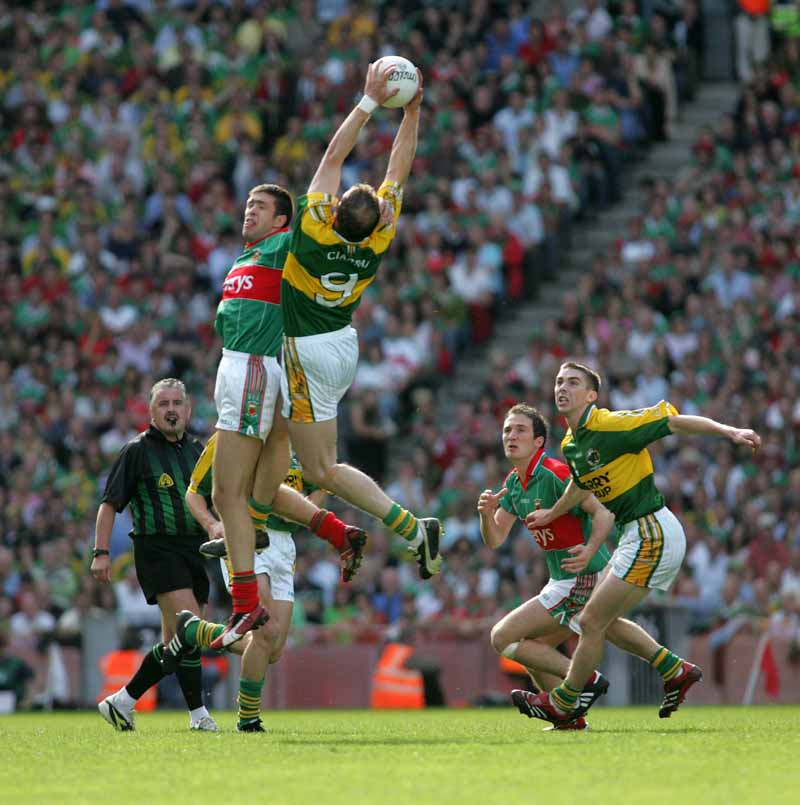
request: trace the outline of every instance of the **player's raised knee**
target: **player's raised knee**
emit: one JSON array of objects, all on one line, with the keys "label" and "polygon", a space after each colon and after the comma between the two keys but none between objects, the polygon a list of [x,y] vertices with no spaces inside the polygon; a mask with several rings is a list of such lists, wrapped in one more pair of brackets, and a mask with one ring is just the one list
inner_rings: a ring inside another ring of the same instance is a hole
[{"label": "player's raised knee", "polygon": [[498,654],[502,654],[511,643],[511,638],[508,636],[503,628],[502,621],[492,628],[490,636],[490,641],[493,648]]}]

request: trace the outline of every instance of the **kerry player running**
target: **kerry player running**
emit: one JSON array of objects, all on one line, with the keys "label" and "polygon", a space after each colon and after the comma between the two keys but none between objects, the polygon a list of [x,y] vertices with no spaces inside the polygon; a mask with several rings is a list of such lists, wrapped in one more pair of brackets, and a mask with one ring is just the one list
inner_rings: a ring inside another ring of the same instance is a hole
[{"label": "kerry player running", "polygon": [[[614,515],[589,494],[579,507],[564,514],[545,527],[531,530],[532,536],[544,551],[550,579],[538,595],[506,615],[492,630],[491,642],[497,652],[524,665],[540,689],[547,692],[563,682],[569,667],[568,658],[553,648],[570,637],[571,630],[579,634],[578,616],[589,599],[610,557],[604,542],[614,526]],[[552,507],[566,488],[570,473],[566,464],[545,455],[544,449],[548,433],[547,422],[537,409],[525,404],[518,404],[509,409],[504,421],[502,437],[504,453],[513,466],[500,492],[485,490],[478,501],[482,539],[492,548],[497,548],[505,541],[514,523],[540,508]],[[609,626],[606,637],[620,648],[648,661],[663,648],[636,623],[619,618]],[[571,721],[556,725],[558,729],[586,729],[583,715],[608,688],[608,682],[597,670],[592,670],[582,685],[579,705]],[[531,701],[535,694],[515,689],[511,698],[522,714],[533,716]]]},{"label": "kerry player running", "polygon": [[[574,718],[583,682],[601,660],[606,629],[618,616],[640,603],[652,589],[667,590],[677,576],[687,545],[681,524],[668,508],[654,482],[652,462],[646,446],[672,433],[721,435],[756,451],[762,440],[753,430],[732,427],[704,417],[679,415],[674,406],[664,400],[649,408],[630,411],[611,411],[595,407],[601,383],[600,377],[592,368],[571,361],[561,365],[554,388],[557,409],[565,416],[569,429],[561,445],[572,476],[567,488],[554,507],[532,511],[525,520],[529,528],[541,529],[584,501],[593,492],[615,515],[622,534],[611,560],[611,572],[604,578],[579,618],[582,633],[565,682],[550,693],[539,693],[530,703],[537,716],[557,724]],[[665,678],[665,695],[658,716],[667,718],[679,707],[690,687],[702,679],[702,670],[662,648],[649,661]]]},{"label": "kerry player running", "polygon": [[[363,293],[373,280],[395,234],[402,201],[403,186],[409,175],[416,150],[422,89],[406,107],[392,149],[385,178],[377,192],[370,185],[358,184],[347,190],[339,201],[335,196],[340,184],[342,167],[375,106],[395,94],[386,87],[391,66],[381,70],[377,63],[369,66],[365,84],[365,95],[341,125],[328,146],[306,195],[300,197],[282,282],[281,300],[284,322],[283,414],[289,421],[290,439],[308,480],[374,516],[409,543],[424,579],[440,571],[439,547],[440,523],[433,518],[419,519],[389,498],[363,471],[337,462],[337,405],[353,382],[358,360],[358,337],[350,322]],[[387,224],[380,219],[381,199],[392,205],[393,217]]]}]

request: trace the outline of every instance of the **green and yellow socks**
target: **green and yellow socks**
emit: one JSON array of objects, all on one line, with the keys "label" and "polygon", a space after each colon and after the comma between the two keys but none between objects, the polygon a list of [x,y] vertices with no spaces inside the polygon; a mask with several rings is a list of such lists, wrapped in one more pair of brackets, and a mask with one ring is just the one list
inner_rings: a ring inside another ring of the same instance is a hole
[{"label": "green and yellow socks", "polygon": [[648,664],[660,674],[665,682],[673,679],[680,673],[685,661],[662,645],[649,660]]},{"label": "green and yellow socks", "polygon": [[238,715],[239,717],[238,726],[242,727],[259,719],[261,708],[261,699],[264,680],[258,681],[253,681],[240,679],[238,699]]},{"label": "green and yellow socks", "polygon": [[417,536],[417,518],[407,510],[401,507],[399,504],[393,503],[388,513],[382,520],[383,524],[404,539],[410,542]]},{"label": "green and yellow socks", "polygon": [[565,714],[569,712],[577,707],[581,690],[576,690],[569,686],[565,681],[550,692],[550,700],[553,705]]}]

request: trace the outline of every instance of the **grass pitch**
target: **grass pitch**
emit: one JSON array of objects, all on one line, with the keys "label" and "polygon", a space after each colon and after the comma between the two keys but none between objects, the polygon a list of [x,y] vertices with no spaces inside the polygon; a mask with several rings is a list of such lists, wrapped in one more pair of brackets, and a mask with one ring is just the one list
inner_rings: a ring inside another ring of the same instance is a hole
[{"label": "grass pitch", "polygon": [[139,715],[136,733],[117,733],[96,713],[0,716],[0,799],[4,803],[217,803],[228,805],[261,801],[270,805],[345,805],[443,804],[611,803],[615,805],[792,803],[800,801],[797,759],[800,755],[800,707],[710,708],[685,706],[669,720],[658,720],[657,708],[593,709],[590,732],[542,732],[543,722],[526,719],[513,708],[411,712],[328,711],[277,712],[265,714],[266,736],[235,733],[235,713],[214,713],[223,731],[215,735],[189,732],[187,714],[175,712]]}]

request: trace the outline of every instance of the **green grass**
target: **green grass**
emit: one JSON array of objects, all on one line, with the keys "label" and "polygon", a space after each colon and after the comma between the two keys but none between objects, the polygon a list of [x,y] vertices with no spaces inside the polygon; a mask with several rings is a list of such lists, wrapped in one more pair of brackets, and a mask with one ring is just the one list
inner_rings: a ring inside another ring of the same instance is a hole
[{"label": "green grass", "polygon": [[188,803],[295,805],[427,803],[445,804],[586,803],[693,805],[799,802],[798,774],[800,707],[708,708],[686,706],[669,720],[659,720],[655,708],[597,708],[592,713],[592,730],[585,733],[543,733],[542,722],[526,719],[511,708],[415,712],[321,711],[266,713],[267,735],[236,734],[234,713],[215,713],[223,731],[217,734],[189,733],[184,712],[140,715],[136,733],[116,733],[95,713],[0,716],[0,798],[1,802]]}]

